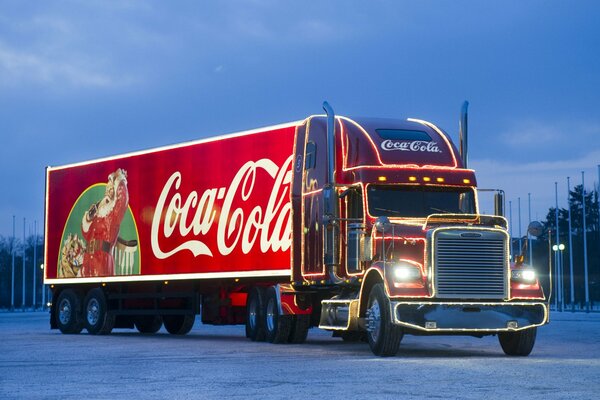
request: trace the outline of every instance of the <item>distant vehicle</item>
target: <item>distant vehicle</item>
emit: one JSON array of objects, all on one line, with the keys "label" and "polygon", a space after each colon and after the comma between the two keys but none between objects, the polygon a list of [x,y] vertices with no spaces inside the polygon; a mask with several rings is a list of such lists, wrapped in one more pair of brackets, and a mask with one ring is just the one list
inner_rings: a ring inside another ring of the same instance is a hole
[{"label": "distant vehicle", "polygon": [[328,330],[345,340],[366,340],[376,356],[395,356],[404,334],[428,335],[432,334],[497,335],[506,355],[528,355],[534,346],[537,327],[548,323],[548,301],[532,266],[510,262],[509,240],[501,193],[496,194],[497,215],[479,215],[475,173],[467,167],[466,102],[461,117],[461,152],[457,151],[448,136],[434,124],[422,120],[368,119],[337,116],[325,102],[326,115],[313,115],[302,121],[70,165],[47,168],[46,190],[45,283],[52,287],[51,327],[76,335],[85,327],[90,334],[107,334],[114,328],[136,328],[143,333],[156,333],[163,325],[169,333],[179,335],[189,332],[198,314],[204,324],[245,324],[248,339],[278,343],[302,343],[311,327]]}]

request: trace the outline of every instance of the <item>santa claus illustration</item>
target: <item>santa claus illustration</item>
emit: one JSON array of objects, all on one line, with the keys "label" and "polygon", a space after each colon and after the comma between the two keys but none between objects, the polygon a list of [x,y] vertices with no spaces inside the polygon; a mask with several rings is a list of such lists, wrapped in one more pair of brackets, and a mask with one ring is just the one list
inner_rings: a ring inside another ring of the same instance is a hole
[{"label": "santa claus illustration", "polygon": [[129,199],[128,195],[126,170],[118,169],[109,175],[104,197],[96,203],[92,204],[88,211],[84,214],[81,227],[83,236],[87,242],[83,259],[83,264],[79,276],[85,277],[114,275],[114,265],[113,250],[118,238],[121,223],[128,206]]}]

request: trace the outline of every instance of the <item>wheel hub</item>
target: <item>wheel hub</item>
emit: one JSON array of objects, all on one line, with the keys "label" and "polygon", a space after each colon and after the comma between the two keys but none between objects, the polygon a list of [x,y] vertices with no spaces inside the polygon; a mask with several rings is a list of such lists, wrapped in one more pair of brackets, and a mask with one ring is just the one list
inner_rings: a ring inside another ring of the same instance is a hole
[{"label": "wheel hub", "polygon": [[72,309],[71,305],[69,301],[65,299],[66,300],[62,300],[59,306],[59,318],[60,322],[64,325],[68,324],[71,318]]},{"label": "wheel hub", "polygon": [[100,306],[97,299],[92,299],[88,302],[87,311],[87,320],[90,325],[93,326],[97,324],[99,319]]},{"label": "wheel hub", "polygon": [[371,336],[372,340],[376,342],[380,334],[381,326],[381,311],[379,303],[375,298],[367,311],[366,319],[367,323],[367,330]]}]

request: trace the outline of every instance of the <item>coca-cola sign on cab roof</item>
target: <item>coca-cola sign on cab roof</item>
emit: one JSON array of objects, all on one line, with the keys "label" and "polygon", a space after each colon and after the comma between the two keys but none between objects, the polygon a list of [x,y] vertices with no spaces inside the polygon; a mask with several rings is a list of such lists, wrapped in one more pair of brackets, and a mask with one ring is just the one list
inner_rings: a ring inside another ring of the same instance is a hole
[{"label": "coca-cola sign on cab roof", "polygon": [[384,140],[381,144],[381,149],[388,151],[406,151],[419,152],[440,153],[442,152],[438,146],[437,142],[431,141],[398,141],[387,139],[389,140]]}]

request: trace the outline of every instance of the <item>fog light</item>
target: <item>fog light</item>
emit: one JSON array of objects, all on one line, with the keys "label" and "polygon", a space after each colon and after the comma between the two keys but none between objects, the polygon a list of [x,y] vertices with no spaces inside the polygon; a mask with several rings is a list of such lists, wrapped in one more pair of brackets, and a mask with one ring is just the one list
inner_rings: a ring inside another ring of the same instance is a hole
[{"label": "fog light", "polygon": [[526,269],[520,269],[512,270],[511,273],[511,278],[516,281],[527,283],[534,283],[536,280],[536,274],[534,270],[530,268]]}]

